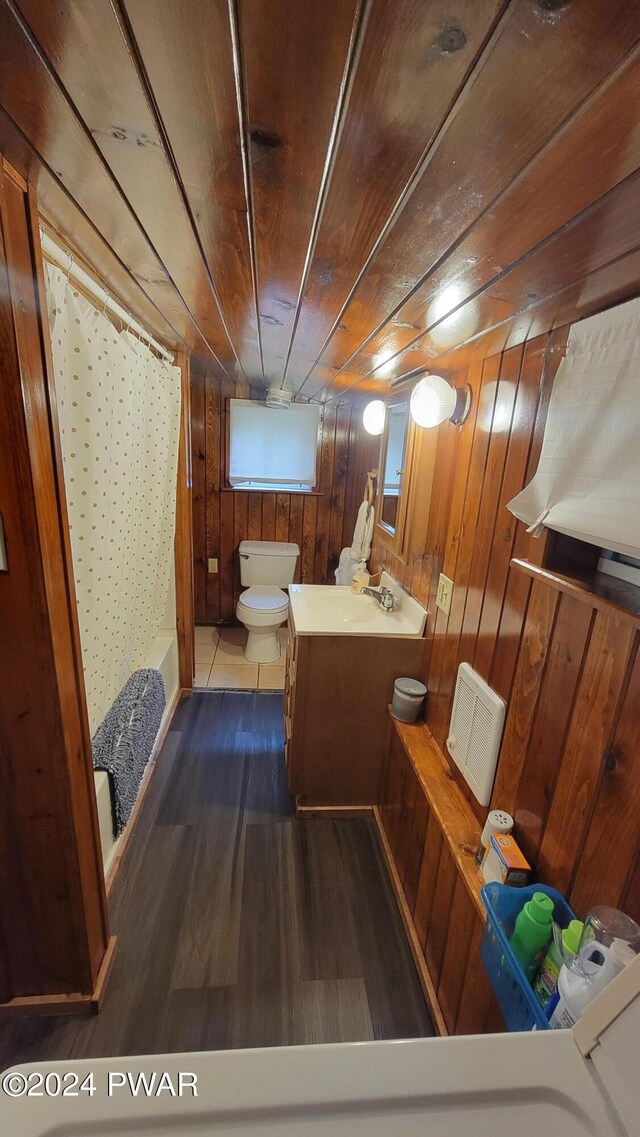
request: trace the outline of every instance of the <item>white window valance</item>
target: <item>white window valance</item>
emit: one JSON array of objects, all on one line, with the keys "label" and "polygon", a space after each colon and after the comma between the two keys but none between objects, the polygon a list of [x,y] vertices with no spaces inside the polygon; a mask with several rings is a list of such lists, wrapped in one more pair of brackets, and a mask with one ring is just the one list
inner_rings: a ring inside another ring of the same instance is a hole
[{"label": "white window valance", "polygon": [[230,404],[230,434],[229,479],[231,485],[241,488],[254,488],[311,489],[316,483],[316,463],[319,410],[319,404],[294,403],[287,409],[270,408],[263,404],[244,399],[231,399]]},{"label": "white window valance", "polygon": [[533,531],[546,527],[579,539],[633,557],[640,557],[640,298],[578,323],[571,329],[566,356],[558,369],[552,393],[538,469],[531,483],[507,505],[510,511]]}]

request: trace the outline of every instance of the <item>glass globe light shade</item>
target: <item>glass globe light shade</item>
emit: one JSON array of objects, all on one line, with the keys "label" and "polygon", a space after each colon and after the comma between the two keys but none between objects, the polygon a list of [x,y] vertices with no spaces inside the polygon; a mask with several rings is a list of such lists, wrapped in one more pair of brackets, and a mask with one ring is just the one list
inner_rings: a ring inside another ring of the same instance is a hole
[{"label": "glass globe light shade", "polygon": [[365,430],[372,435],[378,435],[382,434],[384,428],[386,408],[385,404],[382,400],[372,400],[365,406],[362,419]]},{"label": "glass globe light shade", "polygon": [[413,389],[410,400],[410,413],[417,426],[429,428],[438,426],[453,415],[456,407],[457,393],[443,377],[435,374],[430,374],[419,381]]}]

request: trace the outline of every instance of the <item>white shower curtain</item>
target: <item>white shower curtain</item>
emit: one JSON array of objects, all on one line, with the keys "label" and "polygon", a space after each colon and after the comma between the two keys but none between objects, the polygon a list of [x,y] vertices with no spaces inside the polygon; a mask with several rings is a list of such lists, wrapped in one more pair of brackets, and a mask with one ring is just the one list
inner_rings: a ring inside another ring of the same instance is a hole
[{"label": "white shower curtain", "polygon": [[48,304],[65,480],[89,718],[93,734],[131,673],[142,665],[163,621],[173,556],[180,407],[180,369],[162,360],[130,333],[117,331],[113,324],[86,299],[57,267],[47,265]]}]

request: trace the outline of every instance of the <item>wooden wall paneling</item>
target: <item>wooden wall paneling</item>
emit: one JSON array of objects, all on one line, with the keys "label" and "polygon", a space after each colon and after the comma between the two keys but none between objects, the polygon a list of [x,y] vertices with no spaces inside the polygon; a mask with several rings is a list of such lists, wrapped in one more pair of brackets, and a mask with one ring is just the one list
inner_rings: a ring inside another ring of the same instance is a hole
[{"label": "wooden wall paneling", "polygon": [[445,624],[446,634],[436,637],[429,675],[430,698],[427,705],[426,720],[436,741],[442,748],[448,730],[451,703],[459,657],[459,642],[463,624],[474,545],[474,538],[481,499],[495,405],[500,361],[500,357],[490,357],[483,365],[480,390],[473,393],[479,404],[475,424],[468,424],[474,433],[468,467],[456,471],[455,476],[462,478],[465,484],[465,492],[458,546],[455,556],[454,589],[448,620]]},{"label": "wooden wall paneling", "polygon": [[404,891],[409,909],[413,913],[416,903],[428,821],[429,817],[429,808],[426,797],[422,792],[418,791],[416,797],[414,810],[410,826],[405,870],[403,882]]},{"label": "wooden wall paneling", "polygon": [[191,0],[159,5],[147,0],[127,0],[121,5],[146,72],[179,175],[206,262],[217,289],[228,330],[244,372],[251,383],[261,384],[263,378],[249,210],[245,188],[245,174],[234,70],[234,56],[228,4],[218,0],[194,8]]},{"label": "wooden wall paneling", "polygon": [[217,613],[208,612],[206,618],[214,622],[220,621],[229,622],[234,619],[235,559],[234,494],[230,492],[223,492],[219,495],[220,507],[220,558],[219,562],[220,580],[220,601],[219,608]]},{"label": "wooden wall paneling", "polygon": [[220,506],[220,492],[222,481],[222,465],[224,457],[225,424],[223,418],[223,404],[219,379],[207,374],[205,385],[205,512],[206,525],[204,557],[206,572],[206,598],[205,611],[207,618],[219,619],[221,611],[221,592],[224,571],[228,571],[228,564],[224,570],[219,562],[217,575],[208,572],[208,558],[216,556],[218,547],[223,545],[221,538],[222,512]]},{"label": "wooden wall paneling", "polygon": [[634,660],[637,647],[637,631],[626,620],[598,610],[585,659],[563,757],[538,858],[539,875],[564,893],[569,890],[590,822],[595,798],[623,702],[621,691],[625,691],[630,666]]},{"label": "wooden wall paneling", "polygon": [[518,346],[504,352],[500,360],[500,370],[496,382],[496,392],[488,451],[482,486],[482,492],[473,541],[473,554],[470,568],[466,600],[459,645],[459,659],[469,660],[476,666],[476,648],[483,603],[486,592],[495,529],[500,502],[505,466],[507,458],[516,398],[519,387],[522,348]]},{"label": "wooden wall paneling", "polygon": [[252,540],[260,540],[262,532],[262,494],[258,492],[251,492],[247,494],[248,502],[247,513],[247,539]]},{"label": "wooden wall paneling", "polygon": [[[297,0],[283,0],[275,11],[258,0],[247,0],[237,7],[241,45],[242,85],[246,111],[256,255],[259,308],[265,377],[278,379],[283,374],[307,257],[312,242],[323,173],[332,138],[361,5],[357,0],[331,0],[307,8],[302,19]],[[286,83],[274,82],[274,76],[286,74]]]},{"label": "wooden wall paneling", "polygon": [[502,6],[496,1],[480,7],[469,0],[459,4],[454,17],[443,20],[443,13],[416,0],[399,0],[391,7],[370,4],[349,100],[349,114],[343,128],[301,310],[290,365],[292,378],[305,377],[322,348],[326,333],[340,322],[340,313],[361,270],[374,250],[378,235],[388,222],[434,140],[461,85],[468,76]]},{"label": "wooden wall paneling", "polygon": [[466,966],[455,1025],[455,1034],[460,1035],[479,1033],[484,1033],[488,1030],[504,1030],[504,1024],[500,1022],[499,1012],[480,954],[484,926],[476,919],[466,956]]},{"label": "wooden wall paneling", "polygon": [[355,524],[359,507],[364,497],[367,474],[371,469],[378,469],[380,454],[380,437],[368,434],[362,424],[362,415],[368,399],[356,399],[350,405],[350,412],[347,471],[342,539],[342,547],[351,547]]},{"label": "wooden wall paneling", "polygon": [[[235,599],[239,594],[241,589],[240,578],[240,564],[238,552],[239,545],[247,533],[248,521],[248,495],[244,492],[237,492],[232,494],[234,522],[233,548],[232,552],[234,581],[233,596],[235,613]],[[264,539],[273,541],[273,531],[275,527],[275,494],[263,494],[262,531]],[[269,514],[273,523],[269,526]]]},{"label": "wooden wall paneling", "polygon": [[[346,499],[351,414],[349,406],[328,408],[318,434],[318,490],[311,494],[246,491],[234,491],[226,487],[228,423],[228,400],[232,397],[246,397],[248,389],[196,363],[194,367],[193,413],[194,417],[193,458],[195,473],[194,496],[194,555],[196,582],[196,621],[211,623],[233,621],[240,587],[237,547],[242,539],[295,542],[301,549],[295,578],[310,583],[332,582],[341,547]],[[218,573],[207,573],[208,558],[218,559]]]},{"label": "wooden wall paneling", "polygon": [[22,133],[35,144],[41,157],[123,262],[189,346],[195,321],[127,202],[123,198],[89,135],[31,41],[7,4],[6,0],[0,6],[0,37],[8,64],[0,77],[0,103]]},{"label": "wooden wall paneling", "polygon": [[456,1029],[457,1018],[470,959],[470,950],[474,944],[474,934],[480,922],[477,911],[470,897],[462,877],[457,876],[447,920],[446,942],[439,984],[437,989],[438,999],[449,1033],[453,1034]]},{"label": "wooden wall paneling", "polygon": [[272,493],[263,493],[262,498],[262,539],[269,541],[275,540],[275,517],[276,495]]},{"label": "wooden wall paneling", "polygon": [[[529,580],[521,573],[509,567],[502,604],[498,629],[488,681],[506,702],[509,698],[531,585]],[[554,378],[562,358],[569,328],[561,328],[539,341],[532,341],[532,346],[538,342],[545,345],[540,358],[541,371],[536,411],[530,443],[526,471],[522,484],[527,486],[537,470],[542,444],[547,412]],[[534,537],[526,532],[526,526],[514,518],[515,532],[513,555],[540,563],[547,539]],[[527,350],[523,364],[525,378],[530,357]]]},{"label": "wooden wall paneling", "polygon": [[328,557],[327,578],[332,584],[334,579],[333,575],[337,567],[340,554],[343,547],[342,539],[345,517],[346,487],[347,479],[351,409],[348,405],[338,405],[336,409],[335,432],[328,540]]},{"label": "wooden wall paneling", "polygon": [[304,501],[303,516],[303,524],[301,550],[301,571],[302,583],[313,583],[315,576],[315,560],[318,501],[317,497],[306,497]]},{"label": "wooden wall paneling", "polygon": [[[234,369],[234,352],[201,253],[162,132],[152,100],[147,97],[144,74],[136,66],[136,59],[123,22],[119,22],[110,0],[79,0],[70,8],[61,9],[32,0],[21,0],[20,9],[83,123],[89,137],[97,147],[187,305],[208,344],[224,364]],[[108,69],[103,66],[105,58],[109,60]]]},{"label": "wooden wall paneling", "polygon": [[193,477],[192,496],[192,519],[194,554],[194,604],[196,619],[205,620],[207,610],[207,586],[206,477],[205,387],[206,383],[205,374],[194,364],[191,368],[191,394],[192,464]]},{"label": "wooden wall paneling", "polygon": [[289,514],[289,538],[290,542],[297,544],[301,552],[296,565],[295,583],[300,583],[302,579],[302,554],[303,532],[303,517],[305,502],[304,496],[299,494],[291,495]]},{"label": "wooden wall paneling", "polygon": [[405,783],[408,772],[408,763],[405,753],[397,740],[393,738],[391,746],[389,775],[386,785],[387,798],[386,809],[382,816],[387,836],[391,850],[395,859],[400,833],[401,818]]},{"label": "wooden wall paneling", "polygon": [[559,601],[558,594],[536,581],[531,592],[509,709],[506,721],[492,798],[492,807],[511,812],[515,811],[519,781],[536,712],[550,642],[553,634]]},{"label": "wooden wall paneling", "polygon": [[[632,857],[631,868],[627,885],[625,892],[619,903],[619,908],[640,924],[640,847],[637,847]],[[575,893],[578,897],[580,893]]]},{"label": "wooden wall paneling", "polygon": [[[592,627],[593,614],[590,608],[567,595],[560,595],[552,636],[547,651],[547,657],[534,716],[530,722],[528,736],[517,740],[510,736],[509,746],[522,746],[521,770],[513,808],[519,844],[532,865],[536,864],[538,852],[554,791],[557,775],[562,763],[567,732],[572,716],[575,696]],[[515,706],[528,697],[516,680],[510,712],[517,724],[518,714]],[[516,754],[505,752],[505,762],[513,761]],[[526,718],[522,723],[522,733],[526,730]],[[498,789],[494,798],[498,802]]]},{"label": "wooden wall paneling", "polygon": [[[438,583],[446,553],[450,516],[454,507],[455,473],[464,462],[465,431],[444,422],[438,431],[438,439],[435,451],[435,469],[432,487],[432,505],[427,525],[421,575],[419,581],[427,613],[425,633],[426,640],[424,657],[423,678],[428,688],[434,648],[440,638],[438,622],[439,608],[435,607],[435,598],[438,594]],[[430,714],[431,692],[427,697],[426,716]]]},{"label": "wooden wall paneling", "polygon": [[456,867],[447,845],[443,843],[439,861],[432,906],[425,948],[425,958],[430,975],[437,991],[439,985],[446,945],[452,902],[457,879]]},{"label": "wooden wall paneling", "polygon": [[3,690],[2,841],[2,911],[3,1001],[35,998],[35,1011],[60,996],[71,1010],[87,1009],[109,951],[109,937],[74,594],[68,537],[65,533],[66,510],[57,445],[55,400],[45,374],[46,358],[40,304],[44,295],[35,212],[17,183],[0,170],[1,273],[4,279],[0,317],[4,365],[3,433],[2,514],[9,570],[0,575],[3,641],[0,663]]},{"label": "wooden wall paneling", "polygon": [[195,653],[194,630],[195,621],[193,515],[192,490],[192,449],[190,393],[191,388],[189,358],[182,354],[175,359],[181,369],[181,418],[178,457],[178,480],[176,510],[176,527],[174,548],[176,588],[176,621],[178,642],[179,682],[181,690],[192,689],[195,669]]},{"label": "wooden wall paneling", "polygon": [[421,945],[424,950],[427,939],[431,917],[439,863],[443,842],[442,831],[434,814],[430,812],[428,818],[422,859],[413,916],[417,934]]},{"label": "wooden wall paneling", "polygon": [[[403,301],[407,291],[425,275],[425,267],[435,264],[558,129],[566,119],[624,59],[640,30],[640,15],[631,0],[625,4],[625,19],[632,22],[623,30],[617,16],[594,0],[580,6],[580,10],[565,7],[559,20],[547,23],[527,0],[520,0],[509,8],[471,83],[463,91],[455,114],[451,115],[436,152],[431,157],[416,189],[371,263],[341,321],[349,331],[336,334],[321,358],[323,366],[341,366],[360,345],[363,338]],[[464,155],[472,152],[478,156],[468,180],[461,176]],[[366,313],[366,329],[357,324],[357,313]],[[493,128],[498,115],[502,125],[498,136]],[[556,82],[562,72],[563,84]]]},{"label": "wooden wall paneling", "polygon": [[526,472],[539,397],[540,380],[545,353],[546,337],[525,344],[509,439],[500,498],[489,558],[488,572],[482,598],[482,609],[474,656],[474,666],[488,682],[490,676],[512,553],[516,534],[516,519],[507,510],[507,504],[526,484]]},{"label": "wooden wall paneling", "polygon": [[275,540],[279,542],[288,542],[289,536],[290,501],[291,499],[291,494],[277,494],[276,499],[275,536]]},{"label": "wooden wall paneling", "polygon": [[395,861],[400,880],[404,883],[409,855],[412,825],[418,797],[424,797],[419,785],[417,777],[410,763],[408,763],[398,824],[398,832],[395,853]]},{"label": "wooden wall paneling", "polygon": [[620,715],[611,745],[606,750],[593,811],[570,894],[570,902],[577,912],[583,913],[596,903],[622,907],[627,895],[627,883],[632,876],[640,841],[638,822],[640,814],[640,659],[636,635],[635,657],[628,685],[624,694]]},{"label": "wooden wall paneling", "polygon": [[322,496],[318,500],[315,546],[315,571],[323,579],[328,579],[328,537],[331,520],[331,500],[336,427],[336,405],[325,405],[322,409],[322,438],[319,456],[318,477],[318,487]]}]

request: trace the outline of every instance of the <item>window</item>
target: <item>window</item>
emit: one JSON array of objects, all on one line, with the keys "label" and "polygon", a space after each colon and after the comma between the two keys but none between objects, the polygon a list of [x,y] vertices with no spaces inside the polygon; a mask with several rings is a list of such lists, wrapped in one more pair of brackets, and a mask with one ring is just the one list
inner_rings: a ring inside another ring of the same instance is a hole
[{"label": "window", "polygon": [[229,450],[229,482],[234,488],[252,490],[309,491],[316,485],[316,462],[318,429],[320,408],[318,404],[293,403],[288,409],[275,409],[250,400],[231,399],[230,405]]}]

